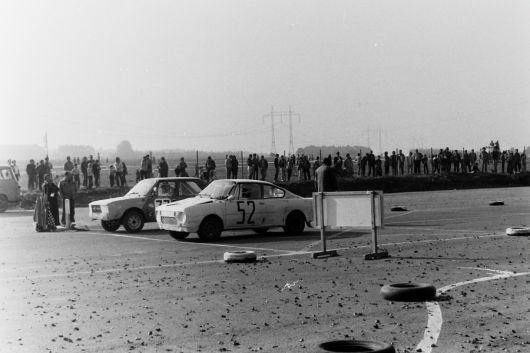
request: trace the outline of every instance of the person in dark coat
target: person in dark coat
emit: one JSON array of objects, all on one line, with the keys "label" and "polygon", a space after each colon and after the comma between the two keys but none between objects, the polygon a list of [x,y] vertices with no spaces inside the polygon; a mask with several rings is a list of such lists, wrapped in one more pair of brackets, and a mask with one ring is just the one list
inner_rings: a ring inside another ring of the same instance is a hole
[{"label": "person in dark coat", "polygon": [[317,188],[318,192],[324,192],[337,191],[338,189],[337,177],[336,172],[336,168],[331,168],[332,162],[331,157],[326,157],[328,158],[324,158],[323,164],[316,170]]},{"label": "person in dark coat", "polygon": [[66,224],[65,220],[66,212],[66,207],[65,201],[69,199],[69,218],[71,223],[75,223],[75,199],[77,190],[77,186],[73,178],[73,176],[70,172],[66,172],[64,178],[61,182],[59,188],[60,194],[62,198],[63,213],[62,214],[61,222],[64,226]]},{"label": "person in dark coat", "polygon": [[158,167],[159,177],[168,177],[168,169],[169,167],[165,158],[166,157],[161,157],[159,163]]},{"label": "person in dark coat", "polygon": [[43,185],[43,193],[48,204],[56,226],[60,224],[59,217],[59,209],[58,205],[59,189],[57,185],[53,181],[51,174],[45,174],[45,181]]}]

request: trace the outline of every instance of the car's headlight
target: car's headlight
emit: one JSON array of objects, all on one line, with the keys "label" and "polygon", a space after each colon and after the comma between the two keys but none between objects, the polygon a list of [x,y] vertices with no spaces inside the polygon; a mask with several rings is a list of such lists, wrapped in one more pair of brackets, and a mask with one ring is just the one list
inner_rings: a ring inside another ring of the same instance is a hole
[{"label": "car's headlight", "polygon": [[180,211],[178,212],[174,212],[176,213],[175,216],[176,218],[179,223],[185,223],[186,219],[186,214],[184,212],[180,212]]}]

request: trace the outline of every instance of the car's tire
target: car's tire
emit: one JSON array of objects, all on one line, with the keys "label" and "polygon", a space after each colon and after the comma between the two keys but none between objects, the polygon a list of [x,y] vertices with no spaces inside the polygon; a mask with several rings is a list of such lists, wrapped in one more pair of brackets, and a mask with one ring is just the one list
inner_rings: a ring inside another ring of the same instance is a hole
[{"label": "car's tire", "polygon": [[255,228],[252,230],[256,233],[260,234],[264,234],[268,232],[269,228],[270,227],[263,227],[261,228]]},{"label": "car's tire", "polygon": [[303,233],[303,232],[305,228],[305,217],[302,212],[297,211],[295,211],[290,213],[287,217],[285,226],[283,228],[285,233],[296,235]]},{"label": "car's tire", "polygon": [[220,238],[221,233],[223,229],[222,223],[219,218],[213,216],[209,216],[204,219],[199,226],[198,235],[201,241],[205,241],[207,242],[214,241]]},{"label": "car's tire", "polygon": [[506,229],[506,234],[510,236],[529,236],[530,234],[530,227],[512,227]]},{"label": "car's tire", "polygon": [[122,219],[122,223],[124,227],[128,233],[136,233],[140,232],[143,228],[144,224],[144,218],[142,214],[138,211],[136,210],[130,210],[124,215]]},{"label": "car's tire", "polygon": [[2,213],[6,211],[8,209],[9,205],[8,199],[6,195],[0,195],[0,213]]},{"label": "car's tire", "polygon": [[234,251],[232,252],[225,252],[223,258],[225,262],[252,262],[256,261],[257,257],[255,252],[253,251]]},{"label": "car's tire", "polygon": [[169,231],[169,235],[173,238],[177,240],[182,240],[186,238],[189,234],[189,232],[170,231]]},{"label": "car's tire", "polygon": [[101,224],[104,230],[108,231],[109,232],[115,232],[120,226],[121,225],[119,220],[111,220],[109,221],[101,220]]},{"label": "car's tire", "polygon": [[436,295],[436,289],[433,285],[424,283],[399,283],[395,284],[384,285],[381,289],[380,292],[383,298],[392,301],[416,302],[427,301],[432,300]]},{"label": "car's tire", "polygon": [[335,341],[331,341],[322,343],[318,346],[319,350],[316,352],[361,352],[384,353],[396,353],[395,348],[391,345],[385,343],[370,341],[344,340],[339,340]]}]

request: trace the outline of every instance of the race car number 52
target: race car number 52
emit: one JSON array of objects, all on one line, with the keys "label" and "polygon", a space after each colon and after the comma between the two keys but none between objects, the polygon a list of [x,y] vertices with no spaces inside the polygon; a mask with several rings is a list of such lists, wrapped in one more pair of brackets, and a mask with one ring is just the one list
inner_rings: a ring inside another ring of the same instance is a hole
[{"label": "race car number 52", "polygon": [[252,207],[250,213],[246,222],[248,224],[252,224],[256,223],[252,220],[253,215],[255,211],[255,205],[254,201],[237,201],[237,208],[238,212],[241,212],[242,216],[242,220],[237,222],[237,224],[245,224],[246,212],[244,204],[245,205]]}]

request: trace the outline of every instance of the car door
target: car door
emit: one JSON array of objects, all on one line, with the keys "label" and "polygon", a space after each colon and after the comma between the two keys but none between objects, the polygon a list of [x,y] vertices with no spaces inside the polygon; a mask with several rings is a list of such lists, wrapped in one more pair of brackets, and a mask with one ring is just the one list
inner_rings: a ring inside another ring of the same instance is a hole
[{"label": "car door", "polygon": [[286,216],[287,206],[287,199],[285,199],[285,192],[283,189],[276,187],[272,185],[263,185],[263,198],[260,203],[261,212],[263,215],[263,225],[268,227],[275,226],[283,225],[283,220]]},{"label": "car door", "polygon": [[248,228],[263,227],[263,221],[261,213],[262,208],[260,204],[262,200],[262,192],[261,185],[257,183],[245,183],[239,183],[234,190],[233,197],[226,201],[225,212],[226,212],[225,221],[225,227],[234,229],[241,228]]}]

